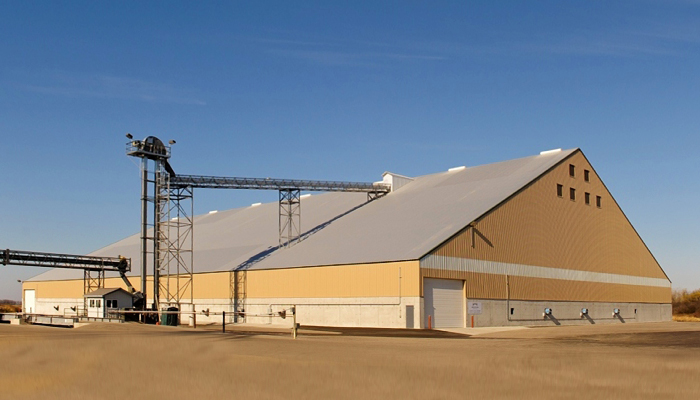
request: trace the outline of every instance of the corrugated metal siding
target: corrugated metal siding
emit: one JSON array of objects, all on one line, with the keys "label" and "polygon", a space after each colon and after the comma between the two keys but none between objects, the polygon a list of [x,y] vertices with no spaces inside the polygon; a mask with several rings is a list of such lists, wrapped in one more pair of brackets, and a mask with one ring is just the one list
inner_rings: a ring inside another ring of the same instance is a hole
[{"label": "corrugated metal siding", "polygon": [[539,299],[557,301],[583,301],[606,302],[670,303],[671,288],[589,282],[572,281],[540,278],[520,277],[509,277],[510,285],[510,298],[517,300],[530,300]]},{"label": "corrugated metal siding", "polygon": [[[84,283],[82,279],[79,280],[43,281],[37,282],[22,282],[23,289],[35,289],[37,298],[82,298],[84,289]],[[123,281],[119,278],[105,278],[105,288],[118,288],[127,289]],[[139,290],[140,281],[132,280],[135,288]],[[152,287],[152,276],[149,280],[149,288]]]},{"label": "corrugated metal siding", "polygon": [[[459,263],[441,266],[435,262],[425,262],[433,254],[438,259],[459,258],[552,268],[552,276],[529,277],[525,276],[511,276],[511,298],[526,300],[593,301],[611,301],[665,303],[670,302],[670,284],[666,287],[604,282],[586,282],[560,279],[562,269],[617,275],[617,282],[621,276],[650,278],[654,281],[668,281],[665,274],[582,154],[578,152],[518,194],[442,245],[422,260],[423,276],[458,279],[466,279],[467,297],[491,299],[505,297],[505,275],[460,271]],[[576,189],[576,201],[569,200],[569,188]],[[557,184],[564,185],[563,197],[557,197]],[[569,164],[575,165],[576,177],[569,177]],[[602,208],[596,207],[595,196],[602,196]],[[590,170],[590,182],[584,182],[584,170]],[[591,205],[585,205],[585,193],[590,193]],[[644,280],[630,278],[630,283]]]},{"label": "corrugated metal siding", "polygon": [[[425,278],[457,279],[466,281],[465,294],[467,298],[490,299],[502,299],[506,298],[506,279],[505,275],[490,274],[484,273],[467,272],[421,268],[421,276]],[[423,291],[420,296],[424,296]]]},{"label": "corrugated metal siding", "polygon": [[495,261],[490,261],[444,256],[428,255],[420,260],[421,268],[458,271],[530,277],[606,283],[663,287],[671,287],[670,282],[664,278],[655,278],[579,270],[504,263]]},{"label": "corrugated metal siding", "polygon": [[[590,166],[583,155],[579,152],[479,221],[474,228],[468,228],[431,253],[437,255],[579,270],[659,278],[667,278],[662,270]],[[575,187],[579,196],[575,202],[568,199],[568,187]],[[592,205],[584,205],[584,192],[590,192],[593,199]],[[557,197],[556,188],[557,183],[564,185],[564,198]],[[575,164],[577,173],[576,179],[569,177],[569,164]],[[590,170],[591,182],[583,182],[583,169]],[[594,199],[599,194],[603,200],[602,208],[596,208]]]},{"label": "corrugated metal siding", "polygon": [[555,279],[537,278],[472,272],[449,271],[423,268],[420,272],[422,276],[428,278],[459,279],[465,279],[465,297],[473,299],[506,299],[510,290],[510,300],[536,300],[569,301],[615,302],[658,303],[670,303],[671,287],[658,287],[592,282],[585,282]]},{"label": "corrugated metal siding", "polygon": [[394,297],[399,296],[399,271],[401,275],[400,285],[401,289],[400,296],[418,296],[419,288],[419,261],[409,261],[405,262],[364,264],[286,269],[247,271],[247,298],[295,297],[300,298],[374,297]]},{"label": "corrugated metal siding", "polygon": [[[264,298],[285,297],[308,298],[362,297],[399,297],[399,272],[400,277],[401,296],[419,296],[420,269],[418,260],[406,262],[366,264],[253,271],[248,271],[246,280],[247,298]],[[193,298],[198,299],[230,299],[230,272],[225,272],[195,274]],[[78,298],[83,296],[83,279],[79,280],[24,282],[23,289],[36,289],[37,298]],[[126,289],[122,280],[117,278],[106,278],[105,287],[113,288],[120,287]],[[148,277],[149,298],[152,290],[152,277]],[[174,279],[171,284],[176,284]]]}]

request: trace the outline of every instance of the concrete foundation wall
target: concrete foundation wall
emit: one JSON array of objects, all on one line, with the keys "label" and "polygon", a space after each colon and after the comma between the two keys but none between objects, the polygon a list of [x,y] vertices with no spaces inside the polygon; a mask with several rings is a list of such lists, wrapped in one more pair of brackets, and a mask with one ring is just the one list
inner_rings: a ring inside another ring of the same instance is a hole
[{"label": "concrete foundation wall", "polygon": [[[290,308],[293,304],[297,306],[297,322],[303,325],[351,327],[416,328],[426,327],[423,298],[419,297],[381,298],[285,298],[253,299],[245,304],[246,319],[236,319],[230,314],[226,316],[227,323],[241,322],[292,327],[292,316],[288,314],[286,320],[278,317],[261,316]],[[474,316],[474,327],[499,326],[532,326],[579,325],[609,323],[657,322],[672,320],[671,304],[566,302],[544,301],[515,301],[480,299],[464,299],[468,303],[473,301],[481,303],[482,313]],[[222,323],[222,311],[229,313],[233,310],[229,299],[196,299],[197,324]],[[83,307],[83,299],[59,298],[38,298],[36,302],[37,314],[62,316],[75,314],[69,307]],[[545,319],[542,315],[546,307],[552,309],[552,316]],[[465,314],[465,327],[471,326],[471,314]],[[190,324],[190,316],[182,315],[181,324]],[[588,317],[580,318],[581,308],[589,309]],[[620,309],[620,317],[612,317],[614,308]],[[191,311],[191,306],[184,304],[182,311]],[[207,309],[212,313],[208,317],[200,312]]]},{"label": "concrete foundation wall", "polygon": [[[35,308],[34,312],[36,314],[62,316],[72,316],[76,315],[76,311],[70,309],[74,306],[76,310],[84,308],[84,298],[35,298]],[[58,311],[55,307],[58,306]]]},{"label": "concrete foundation wall", "polygon": [[[671,304],[627,303],[558,302],[550,301],[517,301],[493,300],[467,299],[467,303],[472,302],[480,302],[482,306],[482,315],[474,315],[474,327],[497,326],[536,326],[569,325],[612,323],[651,322],[670,321],[672,317]],[[550,308],[553,314],[546,319],[542,316],[545,308]],[[580,318],[581,308],[588,308],[588,317]],[[615,308],[620,309],[620,317],[613,317],[612,313]],[[467,326],[471,326],[471,315],[467,314]],[[511,316],[510,307],[514,310]]]},{"label": "concrete foundation wall", "polygon": [[[358,327],[411,328],[421,328],[422,298],[418,297],[369,297],[365,298],[282,298],[252,299],[246,302],[244,308],[246,312],[246,318],[236,318],[231,314],[226,316],[226,323],[242,322],[292,327],[292,316],[288,313],[286,319],[266,316],[271,313],[275,314],[296,304],[297,314],[297,322],[304,325]],[[222,312],[232,313],[233,308],[229,299],[195,299],[194,309],[197,313],[196,319],[198,324],[221,323],[223,319]],[[57,298],[37,299],[37,314],[54,315],[74,315],[70,307],[83,307],[83,299]],[[191,316],[183,315],[180,324],[189,324]],[[191,305],[183,305],[182,311],[192,311]],[[201,313],[205,310],[209,310],[209,317]],[[54,309],[57,304],[60,310]]]},{"label": "concrete foundation wall", "polygon": [[289,298],[253,299],[246,303],[245,310],[250,315],[246,317],[246,322],[253,323],[291,325],[290,316],[285,320],[280,318],[260,317],[255,315],[274,313],[284,309],[289,309],[292,305],[296,305],[297,313],[297,322],[303,325],[357,327],[412,328],[420,328],[421,314],[421,297],[389,298],[385,297],[367,298]]}]

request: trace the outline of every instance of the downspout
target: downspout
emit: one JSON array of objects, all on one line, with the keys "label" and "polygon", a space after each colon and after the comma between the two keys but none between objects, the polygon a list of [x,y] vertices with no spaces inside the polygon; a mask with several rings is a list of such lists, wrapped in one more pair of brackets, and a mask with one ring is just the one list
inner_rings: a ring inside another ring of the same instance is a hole
[{"label": "downspout", "polygon": [[399,302],[398,300],[399,306],[398,305],[399,315],[400,320],[402,317],[402,310],[401,303],[402,299],[401,288],[401,282],[402,278],[401,271],[401,267],[399,267],[398,270],[398,296]]},{"label": "downspout", "polygon": [[507,306],[506,310],[507,316],[507,321],[511,323],[510,308],[510,292],[509,279],[509,275],[506,274],[506,292]]}]

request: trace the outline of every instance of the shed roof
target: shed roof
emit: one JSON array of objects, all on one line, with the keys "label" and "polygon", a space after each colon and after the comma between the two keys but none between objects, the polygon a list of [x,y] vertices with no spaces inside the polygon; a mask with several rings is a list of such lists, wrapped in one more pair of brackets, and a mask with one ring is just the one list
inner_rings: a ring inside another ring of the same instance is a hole
[{"label": "shed roof", "polygon": [[121,288],[101,288],[94,291],[84,295],[84,297],[103,297],[114,292],[121,291],[127,294],[129,294],[129,293]]},{"label": "shed roof", "polygon": [[[251,270],[415,260],[419,259],[461,230],[578,150],[570,149],[501,162],[417,177],[397,190],[380,199],[367,203],[365,193],[328,193],[306,197],[301,200],[302,218],[302,241],[289,248],[278,248],[278,203],[269,203],[194,217],[194,272],[210,272],[243,269]],[[120,255],[131,258],[133,267],[130,275],[139,275],[140,235],[135,234],[91,254],[99,256],[111,256]],[[53,269],[30,279],[36,281],[48,280],[81,279],[82,271]]]}]

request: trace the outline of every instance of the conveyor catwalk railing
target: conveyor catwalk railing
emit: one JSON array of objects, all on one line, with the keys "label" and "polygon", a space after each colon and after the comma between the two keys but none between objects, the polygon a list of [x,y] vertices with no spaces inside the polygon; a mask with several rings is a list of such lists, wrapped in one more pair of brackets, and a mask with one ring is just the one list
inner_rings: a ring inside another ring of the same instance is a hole
[{"label": "conveyor catwalk railing", "polygon": [[78,269],[94,271],[101,271],[128,272],[131,268],[131,263],[130,259],[122,257],[104,257],[50,253],[15,250],[6,249],[2,251],[2,265],[32,266],[54,268],[61,268]]},{"label": "conveyor catwalk railing", "polygon": [[258,178],[224,177],[189,175],[170,175],[170,187],[216,188],[219,189],[247,189],[270,190],[291,190],[314,191],[337,192],[362,192],[382,194],[388,193],[391,189],[390,184],[380,183],[329,181],[286,179]]},{"label": "conveyor catwalk railing", "polygon": [[94,290],[104,287],[105,276],[105,272],[118,272],[125,283],[130,292],[138,298],[139,294],[135,290],[126,276],[126,272],[131,271],[131,259],[123,257],[105,257],[26,251],[18,250],[4,249],[0,250],[2,253],[1,265],[29,266],[53,268],[75,269],[84,270],[84,294],[90,293]]}]

